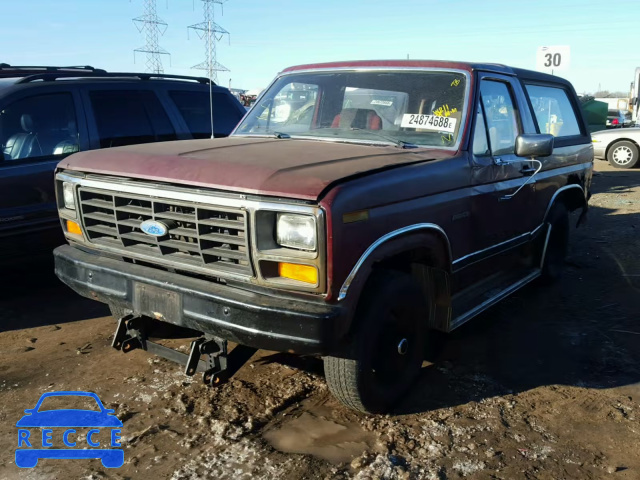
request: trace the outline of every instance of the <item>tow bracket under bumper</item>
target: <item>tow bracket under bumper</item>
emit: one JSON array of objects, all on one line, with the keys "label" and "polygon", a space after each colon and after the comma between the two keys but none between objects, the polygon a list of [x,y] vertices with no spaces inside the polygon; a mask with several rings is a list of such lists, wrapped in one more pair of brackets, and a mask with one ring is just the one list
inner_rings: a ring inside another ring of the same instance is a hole
[{"label": "tow bracket under bumper", "polygon": [[[186,354],[173,349],[148,340],[147,318],[128,315],[119,319],[112,343],[112,347],[125,353],[139,348],[174,362],[185,365],[185,375],[192,376],[197,372],[203,372],[203,382],[214,387],[225,382],[235,374],[258,349],[237,345],[232,351],[228,352],[227,340],[208,335],[197,338],[191,342],[190,353]],[[202,355],[206,355],[206,359],[202,359]]]}]

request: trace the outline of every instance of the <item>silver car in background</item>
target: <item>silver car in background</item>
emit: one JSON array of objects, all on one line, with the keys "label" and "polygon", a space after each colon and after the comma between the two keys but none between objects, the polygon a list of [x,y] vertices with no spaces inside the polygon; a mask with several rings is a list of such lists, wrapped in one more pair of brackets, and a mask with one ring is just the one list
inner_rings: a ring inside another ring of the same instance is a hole
[{"label": "silver car in background", "polygon": [[624,128],[604,130],[592,133],[592,138],[594,150],[594,158],[602,160],[607,160],[613,167],[627,169],[632,168],[637,165],[640,157],[640,127],[632,127],[630,128]]}]

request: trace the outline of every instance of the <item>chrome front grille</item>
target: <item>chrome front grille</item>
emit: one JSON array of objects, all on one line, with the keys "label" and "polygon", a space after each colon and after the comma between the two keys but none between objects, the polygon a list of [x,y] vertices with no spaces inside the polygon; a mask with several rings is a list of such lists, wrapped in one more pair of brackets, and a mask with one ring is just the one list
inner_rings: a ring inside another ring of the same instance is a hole
[{"label": "chrome front grille", "polygon": [[[117,250],[125,256],[151,261],[186,270],[194,269],[216,274],[252,275],[249,253],[247,222],[247,216],[245,210],[159,198],[152,198],[99,189],[79,187],[79,203],[82,220],[88,240],[95,245]],[[143,232],[140,227],[142,221],[153,219],[168,226],[168,234],[161,237],[154,237]]]}]

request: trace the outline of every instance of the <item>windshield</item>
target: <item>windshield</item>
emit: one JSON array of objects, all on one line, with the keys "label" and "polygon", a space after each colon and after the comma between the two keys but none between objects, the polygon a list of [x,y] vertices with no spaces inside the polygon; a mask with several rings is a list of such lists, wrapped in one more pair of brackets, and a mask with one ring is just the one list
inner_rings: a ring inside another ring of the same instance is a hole
[{"label": "windshield", "polygon": [[278,135],[285,134],[294,138],[309,137],[361,142],[405,143],[422,146],[455,147],[463,124],[463,114],[467,89],[467,78],[464,73],[434,70],[417,72],[389,71],[310,72],[281,76],[260,99],[258,104],[251,110],[235,131],[235,135]]}]

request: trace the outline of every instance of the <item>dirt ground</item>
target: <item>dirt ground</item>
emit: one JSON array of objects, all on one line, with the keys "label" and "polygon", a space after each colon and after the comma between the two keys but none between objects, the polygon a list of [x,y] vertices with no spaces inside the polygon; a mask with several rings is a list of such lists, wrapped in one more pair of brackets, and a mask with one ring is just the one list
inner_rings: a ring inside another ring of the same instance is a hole
[{"label": "dirt ground", "polygon": [[[137,350],[125,355],[109,347],[115,325],[104,306],[79,297],[55,279],[48,264],[15,276],[2,289],[0,308],[0,479],[8,479],[220,479],[459,479],[640,479],[640,170],[619,171],[597,161],[588,224],[573,232],[572,247],[564,279],[551,287],[529,286],[449,336],[434,364],[423,368],[422,379],[393,416],[363,416],[349,411],[334,400],[325,386],[320,361],[260,351],[237,374],[231,382],[213,390],[204,386],[198,376],[185,378],[179,366]],[[13,464],[18,432],[15,424],[26,408],[32,408],[42,393],[59,390],[92,390],[125,423],[122,429],[125,463],[120,469],[105,469],[98,460],[41,460],[35,469],[21,470]]]}]

